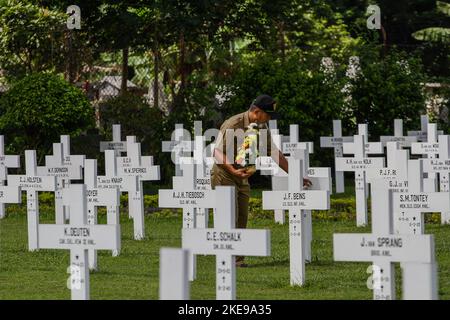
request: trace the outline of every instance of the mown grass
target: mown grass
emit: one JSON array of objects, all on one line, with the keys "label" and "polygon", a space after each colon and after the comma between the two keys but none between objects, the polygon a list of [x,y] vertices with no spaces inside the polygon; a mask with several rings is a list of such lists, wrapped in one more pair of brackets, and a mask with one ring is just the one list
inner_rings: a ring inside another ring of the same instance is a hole
[{"label": "mown grass", "polygon": [[[249,222],[249,228],[266,228],[271,230],[272,255],[268,257],[247,257],[249,268],[237,268],[237,299],[372,299],[372,292],[366,287],[368,263],[352,263],[334,262],[332,258],[332,233],[353,232],[368,232],[370,228],[356,228],[354,221],[333,221],[313,220],[314,236],[312,247],[313,260],[306,268],[307,283],[302,287],[290,287],[289,279],[288,225],[276,225],[272,219],[254,219]],[[110,253],[103,251],[99,253],[99,270],[91,273],[91,299],[158,299],[159,253],[160,247],[180,247],[181,243],[180,232],[181,216],[169,216],[147,215],[145,219],[147,238],[142,241],[135,241],[132,236],[133,228],[132,223],[124,212],[121,217],[122,239],[122,249],[120,257],[112,257]],[[27,246],[25,205],[21,207],[9,206],[8,217],[0,221],[0,299],[70,299],[70,291],[66,288],[67,270],[69,263],[69,252],[64,250],[41,250],[37,252],[28,252]],[[439,265],[440,299],[450,299],[450,226],[442,226],[438,224],[428,224],[425,232],[435,234],[436,252]],[[197,259],[198,277],[191,285],[191,299],[215,299],[215,258],[211,256],[199,256]],[[54,213],[48,208],[41,210],[41,223],[54,223]],[[401,298],[401,270],[397,266],[397,296]],[[105,223],[105,216],[100,214],[99,223]]]}]

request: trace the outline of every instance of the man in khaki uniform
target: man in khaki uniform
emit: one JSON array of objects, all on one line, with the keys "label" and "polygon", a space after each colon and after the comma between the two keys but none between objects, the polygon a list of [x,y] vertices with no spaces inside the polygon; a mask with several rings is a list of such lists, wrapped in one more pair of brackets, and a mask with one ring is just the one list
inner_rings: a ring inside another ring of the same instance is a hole
[{"label": "man in khaki uniform", "polygon": [[[267,95],[262,95],[257,97],[247,111],[233,116],[226,120],[220,128],[220,133],[217,139],[214,155],[215,159],[215,163],[212,169],[211,183],[213,188],[217,186],[234,186],[236,191],[236,202],[237,206],[236,211],[237,215],[236,220],[236,228],[247,228],[248,206],[250,194],[250,186],[247,179],[255,172],[250,172],[245,168],[240,168],[235,164],[235,160],[238,148],[236,141],[229,141],[230,136],[226,132],[229,130],[239,131],[240,130],[245,131],[250,123],[255,123],[261,128],[267,130],[267,136],[269,141],[267,143],[267,155],[270,155],[279,165],[284,171],[288,172],[288,162],[284,156],[272,143],[267,125],[269,120],[279,117],[275,112],[276,106],[274,99]],[[245,267],[244,257],[236,257],[236,266]],[[226,154],[231,150],[229,147],[233,148],[234,154]]]}]

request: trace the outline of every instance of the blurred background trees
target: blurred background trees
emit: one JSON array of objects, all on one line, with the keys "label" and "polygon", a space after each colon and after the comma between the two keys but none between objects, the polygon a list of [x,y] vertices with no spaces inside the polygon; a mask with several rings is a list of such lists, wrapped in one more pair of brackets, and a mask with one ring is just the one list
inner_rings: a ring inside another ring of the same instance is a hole
[{"label": "blurred background trees", "polygon": [[[16,83],[36,73],[53,74],[81,90],[90,102],[96,130],[78,130],[103,136],[110,135],[111,123],[122,122],[126,132],[135,132],[145,145],[144,153],[156,155],[160,152],[160,141],[169,139],[175,123],[182,123],[191,130],[194,120],[203,120],[205,129],[219,126],[225,117],[246,110],[256,95],[264,92],[275,97],[284,116],[279,122],[280,131],[286,134],[290,123],[300,123],[302,139],[317,141],[319,136],[331,134],[331,119],[343,119],[344,132],[353,133],[358,122],[367,122],[373,137],[392,131],[394,117],[404,118],[406,129],[418,128],[419,113],[428,113],[444,127],[448,128],[448,117],[450,64],[447,31],[450,26],[449,5],[435,0],[408,1],[312,0],[232,0],[183,1],[179,0],[78,0],[0,0],[0,101],[1,105],[14,109],[19,100],[11,96],[25,94],[14,89]],[[383,30],[369,30],[366,25],[368,4],[377,4],[381,10],[381,23]],[[74,4],[81,8],[81,29],[68,30],[66,7]],[[8,117],[4,107],[0,111],[6,129]],[[55,128],[55,136],[63,132]]]}]

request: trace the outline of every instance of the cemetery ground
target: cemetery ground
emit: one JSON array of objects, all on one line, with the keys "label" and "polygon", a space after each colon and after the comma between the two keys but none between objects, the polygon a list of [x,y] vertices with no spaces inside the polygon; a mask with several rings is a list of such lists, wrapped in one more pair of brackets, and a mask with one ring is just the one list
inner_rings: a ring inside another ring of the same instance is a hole
[{"label": "cemetery ground", "polygon": [[[237,299],[368,299],[372,299],[372,292],[368,289],[366,284],[370,274],[366,272],[370,263],[346,263],[333,261],[332,244],[332,233],[361,233],[370,231],[370,227],[356,228],[354,219],[326,220],[313,218],[312,262],[306,265],[307,282],[303,287],[290,287],[289,282],[289,264],[288,225],[276,225],[272,218],[264,217],[249,219],[249,228],[271,229],[272,255],[269,257],[247,257],[249,268],[237,268]],[[109,251],[100,251],[98,261],[99,270],[90,274],[92,299],[158,299],[159,271],[159,251],[161,247],[180,247],[182,218],[180,214],[167,214],[157,213],[144,217],[147,236],[143,241],[134,241],[133,236],[133,224],[124,210],[121,214],[122,248],[120,256],[114,258]],[[0,221],[0,299],[70,299],[70,290],[65,286],[69,275],[66,271],[69,265],[69,252],[65,250],[40,250],[36,252],[27,252],[27,238],[26,209],[24,203],[20,206],[12,205],[8,206],[8,217]],[[435,235],[437,259],[439,267],[439,299],[450,300],[450,269],[445,266],[450,265],[450,227],[433,222],[426,225],[426,233]],[[215,256],[197,256],[197,278],[191,285],[191,299],[215,299]],[[49,207],[42,207],[40,217],[41,223],[54,223],[54,211]],[[401,274],[399,264],[396,268],[397,296],[401,299]],[[347,193],[338,195],[332,195],[332,198],[350,199],[353,190],[347,185]],[[106,223],[106,215],[100,211],[99,216],[99,223]],[[261,190],[252,190],[252,197],[261,197]]]}]

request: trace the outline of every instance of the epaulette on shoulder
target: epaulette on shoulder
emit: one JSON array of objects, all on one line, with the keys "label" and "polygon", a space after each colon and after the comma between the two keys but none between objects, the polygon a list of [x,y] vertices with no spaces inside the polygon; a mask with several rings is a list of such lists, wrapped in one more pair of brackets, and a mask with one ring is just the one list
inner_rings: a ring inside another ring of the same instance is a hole
[{"label": "epaulette on shoulder", "polygon": [[240,125],[243,121],[243,116],[241,115],[238,115],[234,116],[225,121],[223,125],[223,128],[227,128],[231,129],[232,128],[236,128],[240,127]]}]

